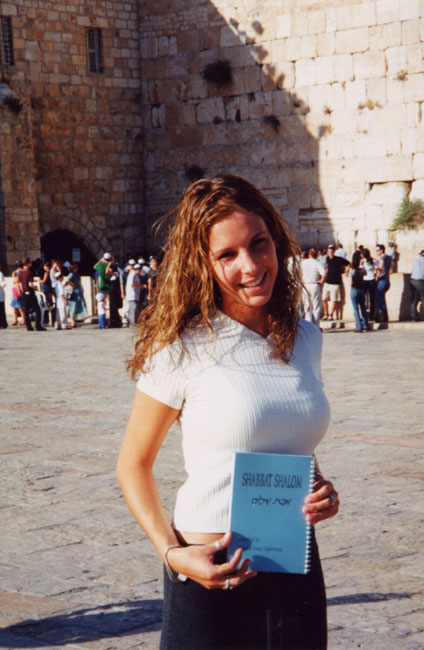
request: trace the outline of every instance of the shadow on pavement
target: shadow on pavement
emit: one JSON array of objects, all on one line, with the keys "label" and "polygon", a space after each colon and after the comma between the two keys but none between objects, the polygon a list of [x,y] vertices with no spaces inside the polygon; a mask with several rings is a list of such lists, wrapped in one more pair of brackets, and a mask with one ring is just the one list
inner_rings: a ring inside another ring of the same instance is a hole
[{"label": "shadow on pavement", "polygon": [[356,604],[374,602],[381,602],[390,600],[410,598],[415,594],[409,593],[395,593],[397,592],[381,593],[360,593],[329,598],[327,601],[328,606],[351,604]]},{"label": "shadow on pavement", "polygon": [[29,619],[0,630],[0,647],[15,648],[30,648],[67,645],[67,644],[92,642],[100,639],[138,634],[147,630],[151,631],[160,630],[162,621],[162,600],[143,600],[129,601],[92,608],[86,608],[62,614],[50,616],[37,620]]}]

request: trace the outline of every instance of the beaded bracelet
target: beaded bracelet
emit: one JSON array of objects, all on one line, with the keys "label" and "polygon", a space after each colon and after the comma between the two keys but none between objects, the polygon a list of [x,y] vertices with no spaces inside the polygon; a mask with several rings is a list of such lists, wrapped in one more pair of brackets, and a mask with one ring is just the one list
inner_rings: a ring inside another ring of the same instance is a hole
[{"label": "beaded bracelet", "polygon": [[176,544],[172,545],[168,545],[165,549],[164,554],[164,562],[166,571],[171,581],[176,582],[180,581],[184,583],[187,579],[187,576],[184,575],[175,571],[170,567],[167,555],[170,550],[174,548],[181,548],[181,544]]}]

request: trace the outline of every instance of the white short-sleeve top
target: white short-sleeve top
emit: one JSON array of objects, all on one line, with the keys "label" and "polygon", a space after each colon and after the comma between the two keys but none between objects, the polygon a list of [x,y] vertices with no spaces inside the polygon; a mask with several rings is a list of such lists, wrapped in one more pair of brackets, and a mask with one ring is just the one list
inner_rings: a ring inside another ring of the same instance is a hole
[{"label": "white short-sleeve top", "polygon": [[293,357],[289,365],[271,355],[274,345],[270,338],[265,338],[219,311],[212,321],[215,339],[206,327],[200,325],[183,336],[185,350],[180,360],[180,345],[176,343],[154,355],[150,369],[137,382],[137,389],[161,402],[181,410],[178,420],[182,432],[183,450],[187,479],[178,491],[173,520],[174,529],[189,532],[204,532],[223,533],[229,529],[230,494],[234,451],[248,451],[268,453],[311,454],[325,433],[329,422],[329,406],[323,390],[320,367],[322,343],[322,335],[319,328],[301,319]]}]

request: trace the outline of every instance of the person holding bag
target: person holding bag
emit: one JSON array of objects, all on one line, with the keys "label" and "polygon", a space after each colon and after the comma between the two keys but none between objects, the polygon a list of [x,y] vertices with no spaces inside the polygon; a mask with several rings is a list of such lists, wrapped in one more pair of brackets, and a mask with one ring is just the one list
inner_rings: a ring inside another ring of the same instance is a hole
[{"label": "person holding bag", "polygon": [[[323,389],[320,368],[322,337],[320,329],[298,317],[301,282],[297,248],[286,224],[264,195],[254,186],[240,177],[222,174],[210,180],[199,179],[186,190],[175,213],[159,274],[156,293],[138,321],[139,334],[129,366],[133,379],[139,375],[135,399],[119,455],[117,473],[128,506],[164,561],[164,611],[160,650],[262,650],[276,646],[289,649],[326,649],[326,610],[325,589],[316,541],[312,533],[311,568],[307,575],[253,572],[239,547],[229,559],[231,482],[234,453],[240,451],[311,455],[328,428],[329,408]],[[178,491],[172,523],[168,521],[153,474],[153,465],[162,442],[175,421],[181,427],[187,479]],[[305,519],[313,525],[336,514],[339,508],[338,496],[331,482],[324,479],[318,469],[312,491],[304,506]]]}]

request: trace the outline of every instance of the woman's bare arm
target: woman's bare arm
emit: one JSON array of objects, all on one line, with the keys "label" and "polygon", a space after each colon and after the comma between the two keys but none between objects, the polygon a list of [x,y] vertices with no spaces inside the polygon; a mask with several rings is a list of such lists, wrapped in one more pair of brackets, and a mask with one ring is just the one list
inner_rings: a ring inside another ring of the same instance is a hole
[{"label": "woman's bare arm", "polygon": [[[163,559],[167,546],[179,543],[175,533],[168,520],[161,501],[153,473],[153,465],[160,447],[169,429],[178,416],[179,411],[160,402],[137,390],[126,431],[120,450],[117,467],[118,480],[128,505],[135,518],[145,531]],[[168,555],[169,562],[174,570],[191,578],[207,588],[223,588],[227,580],[227,574],[231,574],[231,586],[237,586],[253,576],[257,573],[248,570],[249,560],[242,562],[241,567],[237,569],[241,556],[241,549],[238,549],[230,561],[220,565],[213,565],[213,556],[218,546],[214,542],[209,544],[176,548],[171,550]],[[220,540],[222,549],[228,547],[232,534],[226,533]]]}]

